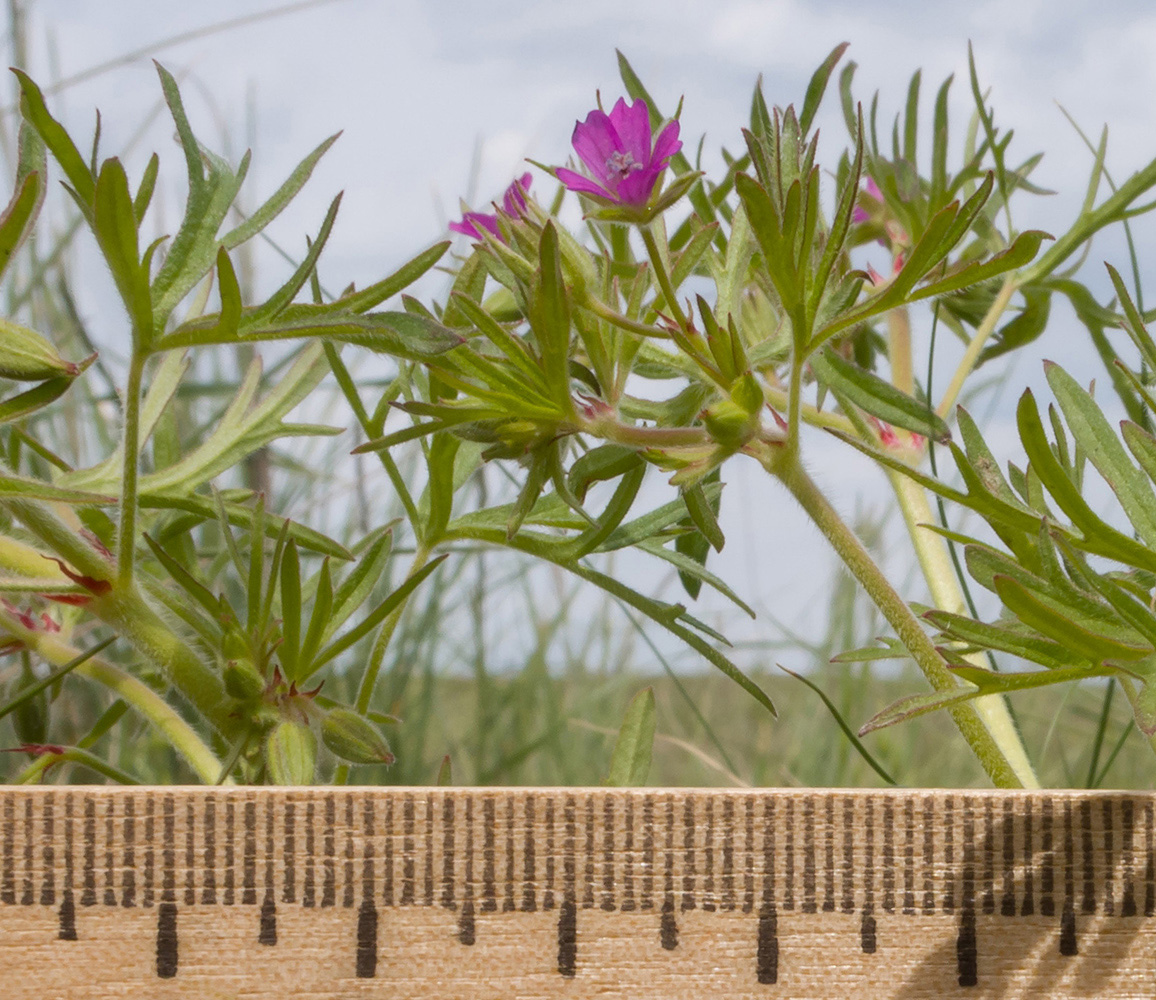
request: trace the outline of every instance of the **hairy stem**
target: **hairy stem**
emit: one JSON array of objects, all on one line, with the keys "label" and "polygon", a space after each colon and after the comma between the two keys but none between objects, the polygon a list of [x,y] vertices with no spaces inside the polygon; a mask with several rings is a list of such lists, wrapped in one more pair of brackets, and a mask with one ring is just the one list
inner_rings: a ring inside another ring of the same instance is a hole
[{"label": "hairy stem", "polygon": [[[889,476],[934,604],[941,609],[957,613],[964,612],[964,600],[944,538],[923,526],[935,522],[925,491],[919,484],[895,471],[889,471]],[[1003,695],[989,695],[975,699],[971,703],[988,731],[998,743],[1023,788],[1039,788],[1039,782]],[[987,666],[981,654],[973,654],[965,658],[979,666]]]},{"label": "hairy stem", "polygon": [[[178,712],[150,687],[120,668],[98,656],[92,657],[76,667],[75,671],[109,688],[151,723],[188,763],[202,781],[208,784],[216,783],[221,771],[221,764],[212,750]],[[3,626],[49,664],[60,667],[83,655],[83,651],[64,640],[58,634],[25,629],[9,616],[4,616]]]},{"label": "hairy stem", "polygon": [[1010,277],[1004,282],[972,338],[936,410],[939,416],[945,418],[955,405],[964,383],[975,367],[982,349],[995,329],[998,322],[1007,309],[1018,286],[1014,277]]},{"label": "hairy stem", "polygon": [[[843,521],[797,460],[782,455],[779,449],[768,451],[760,457],[766,469],[780,479],[801,505],[885,617],[933,687],[938,691],[957,690],[958,684],[919,622],[853,532]],[[995,785],[999,787],[1022,787],[1022,781],[1010,761],[1008,752],[1001,742],[1004,736],[991,733],[973,706],[965,704],[950,709],[957,726]]]},{"label": "hairy stem", "polygon": [[121,587],[131,585],[134,572],[134,562],[139,464],[141,388],[146,357],[142,352],[135,351],[130,364],[124,402],[123,461],[121,488],[120,517],[117,540],[117,582]]}]

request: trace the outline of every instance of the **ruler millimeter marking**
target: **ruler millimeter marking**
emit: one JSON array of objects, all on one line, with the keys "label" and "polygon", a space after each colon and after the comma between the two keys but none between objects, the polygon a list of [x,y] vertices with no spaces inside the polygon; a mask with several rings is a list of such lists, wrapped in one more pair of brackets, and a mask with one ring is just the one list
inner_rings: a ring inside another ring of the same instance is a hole
[{"label": "ruler millimeter marking", "polygon": [[[1017,968],[1047,967],[1050,996],[1088,995],[1089,985],[1121,976],[1156,994],[1155,795],[1126,793],[1072,793],[514,789],[241,789],[0,788],[0,968],[22,960],[64,971],[57,996],[81,996],[95,981],[92,966],[68,962],[69,949],[98,942],[110,961],[129,940],[148,961],[107,974],[150,995],[164,983],[200,996],[206,983],[244,983],[257,962],[291,940],[321,939],[334,997],[385,979],[399,996],[440,989],[450,968],[461,996],[496,996],[516,982],[519,996],[589,995],[636,977],[655,996],[682,996],[720,982],[735,996],[941,995],[946,986],[964,996]],[[496,954],[470,972],[468,954]],[[300,952],[292,947],[277,961],[287,968]]]}]

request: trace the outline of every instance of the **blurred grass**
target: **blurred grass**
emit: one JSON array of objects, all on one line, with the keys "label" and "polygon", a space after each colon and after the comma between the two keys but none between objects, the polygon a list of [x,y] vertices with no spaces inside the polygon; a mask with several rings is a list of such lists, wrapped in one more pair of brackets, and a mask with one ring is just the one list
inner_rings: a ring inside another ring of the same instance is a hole
[{"label": "blurred grass", "polygon": [[[476,724],[479,689],[475,680],[423,674],[410,677],[406,692],[391,706],[404,720],[393,740],[399,763],[376,774],[361,768],[354,781],[433,784],[443,754],[450,753],[455,784],[596,785],[603,782],[618,725],[630,697],[645,685],[655,688],[659,727],[649,784],[676,786],[771,786],[878,787],[884,783],[852,748],[814,694],[789,676],[754,676],[773,697],[781,715],[774,720],[732,683],[720,675],[693,675],[679,678],[732,761],[735,772],[730,776],[710,747],[707,735],[667,676],[642,676],[628,670],[608,675],[577,672],[553,678],[530,666],[515,676],[487,679],[489,709],[481,730]],[[1029,749],[1047,748],[1035,762],[1045,787],[1084,787],[1103,700],[1103,684],[1070,690],[1045,689],[1018,703],[1018,714]],[[945,714],[928,716],[865,738],[869,750],[905,785],[916,787],[990,787],[983,771]],[[809,675],[837,702],[846,697],[853,705],[850,721],[856,725],[900,696],[922,689],[923,679],[914,669],[896,677],[876,678],[838,666],[826,666]],[[1151,788],[1152,753],[1134,729],[1100,783],[1112,788]],[[1100,768],[1131,717],[1125,702],[1118,697],[1113,703]]]}]

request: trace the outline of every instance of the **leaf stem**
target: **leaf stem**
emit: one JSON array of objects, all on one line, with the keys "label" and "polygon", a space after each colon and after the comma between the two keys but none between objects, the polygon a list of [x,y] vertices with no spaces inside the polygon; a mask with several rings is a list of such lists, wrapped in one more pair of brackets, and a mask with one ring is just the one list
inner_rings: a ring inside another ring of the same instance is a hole
[{"label": "leaf stem", "polygon": [[[115,692],[151,723],[189,764],[203,782],[213,784],[220,776],[221,764],[212,750],[182,716],[148,685],[100,657],[94,656],[77,666],[75,672],[96,681]],[[51,665],[60,667],[83,655],[83,651],[64,640],[56,634],[25,629],[9,616],[4,616],[3,627]]]},{"label": "leaf stem", "polygon": [[[780,449],[767,449],[759,457],[767,471],[779,478],[797,500],[877,606],[934,688],[940,691],[957,689],[958,684],[921,624],[873,560],[854,532],[844,523],[828,500],[806,473],[797,459]],[[1023,783],[1011,763],[1002,741],[1005,737],[991,733],[973,706],[968,704],[950,708],[956,724],[993,782],[999,787],[1022,787]]]},{"label": "leaf stem", "polygon": [[130,586],[133,580],[139,467],[141,389],[146,355],[139,350],[134,352],[129,369],[124,401],[123,466],[121,481],[121,507],[117,541],[117,585],[123,587]]},{"label": "leaf stem", "polygon": [[980,352],[995,329],[996,325],[1010,304],[1011,298],[1019,286],[1015,277],[1008,277],[1004,282],[972,338],[936,410],[937,414],[942,418],[946,418],[956,403],[964,383],[976,366]]},{"label": "leaf stem", "polygon": [[[944,538],[925,526],[934,523],[934,517],[924,489],[917,483],[896,471],[889,470],[888,475],[897,498],[909,534],[934,604],[941,609],[957,613],[964,612],[964,600]],[[1039,782],[1004,697],[996,694],[977,698],[971,703],[987,730],[1000,746],[1009,765],[1014,771],[1023,788],[1039,788]],[[964,658],[981,666],[987,666],[982,655],[973,654]]]}]

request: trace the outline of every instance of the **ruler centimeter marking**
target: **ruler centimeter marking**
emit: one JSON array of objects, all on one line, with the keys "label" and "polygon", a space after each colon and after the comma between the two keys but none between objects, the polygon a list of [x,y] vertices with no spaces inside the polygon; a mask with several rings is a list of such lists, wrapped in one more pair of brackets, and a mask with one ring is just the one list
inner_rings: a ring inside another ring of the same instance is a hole
[{"label": "ruler centimeter marking", "polygon": [[[683,954],[687,926],[697,935],[712,920],[740,919],[748,940],[721,956],[751,996],[775,996],[775,987],[814,972],[823,957],[799,942],[806,919],[827,921],[884,975],[910,973],[912,943],[903,925],[948,928],[952,985],[963,995],[993,969],[1017,960],[1014,926],[1031,924],[1031,963],[1099,962],[1100,938],[1156,993],[1156,920],[1156,867],[1155,794],[1125,793],[768,790],[764,791],[556,789],[0,788],[0,968],[10,947],[39,948],[44,962],[61,962],[75,943],[99,937],[108,949],[118,925],[90,918],[100,913],[155,911],[150,952],[153,983],[197,976],[197,960],[185,957],[184,927],[196,914],[251,911],[247,946],[275,949],[285,920],[303,913],[348,913],[346,936],[336,940],[334,960],[341,981],[388,978],[408,956],[390,951],[391,930],[410,915],[438,911],[451,915],[452,932],[438,931],[433,946],[450,963],[453,949],[484,947],[497,928],[551,924],[553,942],[544,949],[538,932],[525,938],[522,956],[548,969],[558,984],[609,973],[599,950],[614,919],[633,934],[630,963]],[[49,909],[56,933],[31,942],[21,915]],[[140,935],[140,921],[123,923],[123,933]],[[941,966],[945,949],[927,933]]]}]

